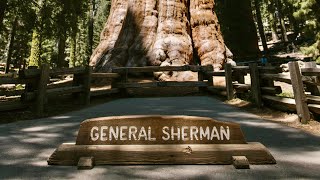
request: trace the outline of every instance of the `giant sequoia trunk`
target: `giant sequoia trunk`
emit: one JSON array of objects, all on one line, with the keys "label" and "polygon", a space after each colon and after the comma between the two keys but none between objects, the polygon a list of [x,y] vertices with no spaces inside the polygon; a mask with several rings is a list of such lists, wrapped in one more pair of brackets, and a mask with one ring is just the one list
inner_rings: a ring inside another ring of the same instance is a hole
[{"label": "giant sequoia trunk", "polygon": [[[113,0],[110,15],[101,36],[101,41],[91,57],[90,64],[94,66],[96,72],[110,72],[113,67],[120,67],[127,66],[131,67],[152,65],[153,66],[180,66],[190,64],[213,65],[215,69],[221,69],[223,65],[232,54],[226,47],[222,36],[220,30],[217,17],[214,11],[214,0]],[[190,73],[162,73],[158,75],[160,80],[189,80],[195,77]]]},{"label": "giant sequoia trunk", "polygon": [[260,52],[258,44],[258,39],[256,27],[254,22],[254,18],[251,5],[251,0],[219,0],[217,5],[219,12],[218,16],[221,23],[222,30],[226,44],[230,48],[234,55],[238,59],[242,59],[248,56],[257,56]]}]

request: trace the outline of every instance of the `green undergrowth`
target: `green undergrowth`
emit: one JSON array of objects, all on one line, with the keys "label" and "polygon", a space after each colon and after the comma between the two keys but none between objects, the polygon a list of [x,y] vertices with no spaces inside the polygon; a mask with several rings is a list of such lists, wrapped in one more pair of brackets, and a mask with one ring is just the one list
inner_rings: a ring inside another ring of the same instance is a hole
[{"label": "green undergrowth", "polygon": [[281,93],[276,95],[277,97],[288,98],[294,98],[294,95],[292,93],[288,92],[283,92]]}]

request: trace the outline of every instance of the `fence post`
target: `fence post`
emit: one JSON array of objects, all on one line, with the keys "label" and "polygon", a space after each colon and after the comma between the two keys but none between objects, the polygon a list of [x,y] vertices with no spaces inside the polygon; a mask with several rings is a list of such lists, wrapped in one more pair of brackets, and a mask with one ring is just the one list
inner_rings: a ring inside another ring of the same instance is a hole
[{"label": "fence post", "polygon": [[[33,79],[32,82],[30,82],[26,83],[25,89],[21,99],[23,102],[30,101],[30,100],[25,97],[29,92],[34,92],[37,88],[37,78],[31,78]],[[28,69],[36,69],[39,67],[35,66],[29,66]],[[20,74],[19,77],[20,78],[21,78]],[[32,101],[34,101],[33,99]]]},{"label": "fence post", "polygon": [[[265,79],[261,79],[261,81],[263,85],[263,87],[274,87],[275,85],[274,86],[274,81],[273,80]],[[268,63],[264,66],[267,67],[271,67],[273,66],[269,63]]]},{"label": "fence post", "polygon": [[89,66],[87,67],[86,68],[86,72],[84,76],[83,83],[84,92],[83,93],[83,101],[85,105],[89,105],[90,103],[90,99],[91,95],[90,91],[91,87],[91,79],[93,68],[94,67]]},{"label": "fence post", "polygon": [[43,64],[41,67],[41,72],[40,77],[38,83],[37,93],[36,106],[36,112],[38,116],[42,116],[44,111],[44,106],[46,101],[46,97],[47,83],[49,82],[49,78],[50,68],[48,64]]},{"label": "fence post", "polygon": [[292,84],[296,105],[297,112],[299,116],[301,119],[301,123],[306,124],[310,119],[310,113],[308,108],[306,96],[304,92],[304,88],[302,80],[302,76],[300,70],[298,62],[289,62],[289,68]]},{"label": "fence post", "polygon": [[227,95],[227,99],[230,100],[234,99],[235,96],[234,95],[233,81],[232,78],[232,65],[230,63],[226,63],[228,64],[225,64],[225,75],[226,87]]},{"label": "fence post", "polygon": [[[319,96],[320,94],[320,93],[319,89],[317,85],[314,85],[306,84],[307,91],[310,92],[311,92],[312,96],[313,95]],[[317,68],[316,63],[317,62],[305,62],[305,68]],[[313,76],[312,79],[312,81],[317,82],[319,82],[319,78],[317,76]]]},{"label": "fence post", "polygon": [[[204,74],[205,70],[205,69],[206,68],[202,67],[201,68],[198,72],[198,80],[199,82],[203,82],[205,78],[205,72]],[[201,87],[199,87],[199,92],[202,93],[205,91],[205,88]]]},{"label": "fence post", "polygon": [[125,70],[127,71],[123,73],[119,73],[119,78],[115,79],[112,83],[112,88],[116,87],[117,88],[119,89],[119,92],[120,96],[126,96],[128,95],[127,90],[128,89],[121,87],[117,87],[119,86],[117,85],[120,81],[120,83],[127,83],[128,81],[128,70]]},{"label": "fence post", "polygon": [[254,99],[255,103],[259,109],[260,108],[262,107],[262,99],[260,85],[260,77],[258,67],[256,63],[253,63],[249,64],[249,65],[251,81],[251,89],[252,95]]},{"label": "fence post", "polygon": [[214,69],[212,65],[208,65],[206,68],[206,74],[205,72],[206,76],[206,77],[208,81],[208,86],[213,86],[213,76],[209,73],[211,73],[215,70]]}]

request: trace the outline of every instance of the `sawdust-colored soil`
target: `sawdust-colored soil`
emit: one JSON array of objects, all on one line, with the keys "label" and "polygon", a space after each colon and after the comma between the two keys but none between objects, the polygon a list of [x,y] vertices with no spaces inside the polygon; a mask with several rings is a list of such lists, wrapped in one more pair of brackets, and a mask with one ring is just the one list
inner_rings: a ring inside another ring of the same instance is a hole
[{"label": "sawdust-colored soil", "polygon": [[301,124],[297,115],[295,114],[291,114],[284,112],[279,111],[264,107],[261,109],[256,108],[254,105],[249,102],[243,100],[237,99],[230,101],[226,101],[226,103],[230,105],[235,106],[243,110],[251,113],[257,115],[263,119],[279,123],[295,128],[300,129],[304,131],[315,135],[320,136],[320,122],[316,120],[312,120],[307,124]]}]

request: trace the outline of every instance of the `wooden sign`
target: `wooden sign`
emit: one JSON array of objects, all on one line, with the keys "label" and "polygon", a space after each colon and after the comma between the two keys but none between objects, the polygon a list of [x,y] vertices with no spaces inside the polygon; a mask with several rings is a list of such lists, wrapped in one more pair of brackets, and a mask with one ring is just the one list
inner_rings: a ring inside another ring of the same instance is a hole
[{"label": "wooden sign", "polygon": [[137,145],[150,144],[242,144],[246,143],[242,132],[238,124],[232,123],[219,122],[209,118],[199,117],[177,116],[129,116],[125,117],[111,117],[88,120],[81,123],[79,132],[76,143],[78,145],[128,145],[133,144]]},{"label": "wooden sign", "polygon": [[48,160],[48,165],[78,165],[79,169],[91,169],[94,165],[111,164],[215,164],[233,164],[237,168],[248,168],[249,164],[272,164],[276,163],[275,159],[261,143],[247,143],[239,125],[235,123],[230,123],[217,121],[210,118],[185,116],[121,116],[119,117],[106,117],[87,120],[81,123],[79,132],[75,143],[62,144],[51,156]]}]

